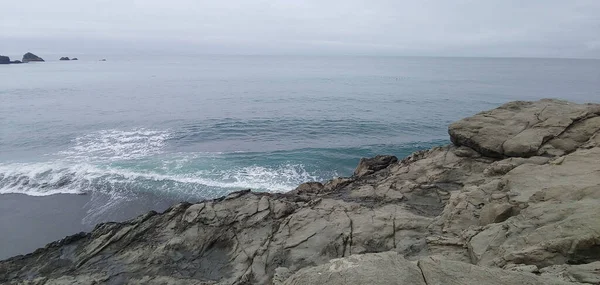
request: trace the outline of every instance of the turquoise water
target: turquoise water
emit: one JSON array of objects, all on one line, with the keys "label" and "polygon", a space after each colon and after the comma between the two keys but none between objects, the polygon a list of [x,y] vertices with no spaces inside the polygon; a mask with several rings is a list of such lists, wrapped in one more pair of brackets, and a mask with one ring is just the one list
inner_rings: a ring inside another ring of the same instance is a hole
[{"label": "turquoise water", "polygon": [[140,58],[121,56],[103,56],[108,61],[98,62],[96,57],[80,56],[77,62],[48,61],[44,63],[0,66],[0,193],[20,193],[39,196],[60,193],[102,193],[118,200],[145,193],[181,200],[193,200],[218,197],[234,190],[251,188],[258,191],[285,192],[306,181],[324,181],[333,177],[350,175],[360,158],[380,154],[392,154],[402,157],[414,151],[448,143],[447,125],[453,121],[513,100],[532,100],[549,97],[581,102],[600,101],[600,60],[455,58],[226,56],[159,56]]}]

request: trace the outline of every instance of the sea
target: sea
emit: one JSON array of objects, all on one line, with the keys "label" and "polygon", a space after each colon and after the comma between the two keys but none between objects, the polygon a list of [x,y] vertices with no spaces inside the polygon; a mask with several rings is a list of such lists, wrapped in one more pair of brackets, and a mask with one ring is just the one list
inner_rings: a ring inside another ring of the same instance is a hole
[{"label": "sea", "polygon": [[111,205],[146,195],[181,201],[195,201],[214,198],[242,189],[269,192],[287,192],[306,181],[325,181],[335,177],[351,175],[360,158],[390,153],[401,158],[415,151],[450,143],[446,127],[452,122],[513,100],[535,100],[543,98],[556,98],[579,102],[600,102],[600,60],[582,59],[400,57],[354,56],[252,56],[158,55],[140,57],[135,55],[78,55],[79,61],[58,61],[59,56],[40,55],[47,62],[0,66],[0,194],[16,193],[34,196],[61,194],[102,196],[89,212],[97,215],[111,211]]}]

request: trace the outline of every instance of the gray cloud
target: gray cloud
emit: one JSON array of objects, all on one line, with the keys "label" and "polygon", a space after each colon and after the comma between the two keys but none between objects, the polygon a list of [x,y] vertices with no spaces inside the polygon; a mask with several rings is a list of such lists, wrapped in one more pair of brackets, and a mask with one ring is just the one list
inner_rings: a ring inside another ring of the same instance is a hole
[{"label": "gray cloud", "polygon": [[348,0],[260,1],[240,0],[218,1],[182,0],[97,0],[91,1],[69,0],[6,0],[2,2],[3,15],[0,19],[0,48],[13,52],[35,48],[50,51],[65,49],[81,51],[125,48],[140,49],[151,47],[155,49],[202,53],[273,54],[323,54],[501,56],[577,57],[600,57],[600,0],[565,0],[451,0],[394,1],[378,0],[370,1]]}]

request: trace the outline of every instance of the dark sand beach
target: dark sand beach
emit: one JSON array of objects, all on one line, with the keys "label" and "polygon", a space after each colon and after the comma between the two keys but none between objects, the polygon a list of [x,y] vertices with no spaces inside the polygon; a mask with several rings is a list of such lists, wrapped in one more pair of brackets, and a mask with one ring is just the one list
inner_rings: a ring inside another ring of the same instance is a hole
[{"label": "dark sand beach", "polygon": [[21,194],[0,194],[0,261],[16,255],[31,253],[36,249],[44,246],[48,243],[79,232],[92,230],[96,223],[110,221],[121,221],[129,219],[151,210],[163,211],[177,201],[150,195],[139,196],[122,204],[114,205],[98,214],[101,203],[105,202],[106,198],[99,195],[85,195],[59,194],[47,196],[29,196]]}]

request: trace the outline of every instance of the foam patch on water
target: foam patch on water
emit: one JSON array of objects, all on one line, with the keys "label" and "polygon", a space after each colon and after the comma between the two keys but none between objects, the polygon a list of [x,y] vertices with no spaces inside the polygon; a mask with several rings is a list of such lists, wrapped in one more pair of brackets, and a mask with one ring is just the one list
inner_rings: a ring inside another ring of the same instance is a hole
[{"label": "foam patch on water", "polygon": [[104,130],[78,137],[74,141],[74,146],[64,151],[59,152],[58,154],[64,156],[68,159],[77,160],[84,160],[88,161],[93,160],[110,161],[132,159],[136,159],[158,154],[162,153],[163,148],[170,137],[170,133],[166,131],[150,130],[141,128],[127,131],[119,130]]}]

